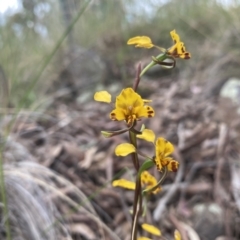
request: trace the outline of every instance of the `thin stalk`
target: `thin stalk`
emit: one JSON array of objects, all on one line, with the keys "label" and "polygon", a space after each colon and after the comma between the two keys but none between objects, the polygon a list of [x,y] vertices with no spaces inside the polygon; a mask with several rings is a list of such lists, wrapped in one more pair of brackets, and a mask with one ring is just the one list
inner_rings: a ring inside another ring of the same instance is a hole
[{"label": "thin stalk", "polygon": [[[134,195],[133,214],[132,225],[131,236],[131,240],[136,240],[137,236],[137,227],[138,219],[142,209],[142,202],[141,185],[141,181],[140,177],[136,177],[136,186]],[[133,162],[133,163],[137,172],[138,172],[140,167],[137,153],[133,153],[131,154]],[[134,132],[130,131],[129,131],[129,137],[131,144],[133,144],[137,150],[137,146],[136,135]]]},{"label": "thin stalk", "polygon": [[9,217],[8,210],[8,205],[6,193],[6,190],[4,178],[3,160],[3,153],[4,145],[6,144],[1,144],[0,151],[0,178],[1,198],[3,205],[3,210],[5,222],[4,223],[6,231],[7,236],[7,240],[11,240],[11,233]]},{"label": "thin stalk", "polygon": [[[157,63],[153,61],[152,61],[141,71],[140,76],[141,77],[152,67],[156,65]],[[163,61],[167,58],[166,53],[162,54],[164,53],[159,54],[156,58],[158,61]]]}]

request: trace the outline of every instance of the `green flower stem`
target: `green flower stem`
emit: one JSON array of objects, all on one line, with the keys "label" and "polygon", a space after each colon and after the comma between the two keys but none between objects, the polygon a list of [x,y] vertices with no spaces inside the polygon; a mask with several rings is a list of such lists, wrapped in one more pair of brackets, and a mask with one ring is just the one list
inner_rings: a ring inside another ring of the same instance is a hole
[{"label": "green flower stem", "polygon": [[[140,215],[142,208],[142,203],[141,184],[141,178],[137,177],[136,178],[136,185],[134,197],[133,210],[132,228],[131,235],[131,240],[136,240],[137,238],[137,227],[138,219]],[[131,154],[134,166],[137,172],[138,172],[140,167],[137,153],[136,152]],[[129,131],[129,137],[131,143],[131,145],[132,143],[137,150],[137,141],[135,132]]]},{"label": "green flower stem", "polygon": [[[152,67],[157,64],[156,62],[152,61],[141,71],[140,76],[141,77]],[[160,54],[155,58],[159,61],[164,61],[167,57],[166,53],[162,53]]]}]

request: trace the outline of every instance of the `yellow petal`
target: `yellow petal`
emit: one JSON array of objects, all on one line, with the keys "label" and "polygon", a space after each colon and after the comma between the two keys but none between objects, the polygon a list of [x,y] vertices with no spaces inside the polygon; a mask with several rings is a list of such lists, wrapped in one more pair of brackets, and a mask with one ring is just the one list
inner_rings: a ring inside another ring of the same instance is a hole
[{"label": "yellow petal", "polygon": [[157,139],[156,142],[156,148],[157,154],[155,155],[163,155],[165,149],[166,141],[164,138],[161,137]]},{"label": "yellow petal", "polygon": [[137,112],[138,117],[147,117],[149,118],[154,117],[155,113],[153,108],[150,106],[146,105],[142,107],[136,109],[136,114]]},{"label": "yellow petal", "polygon": [[137,240],[153,240],[147,237],[138,237]]},{"label": "yellow petal", "polygon": [[133,108],[144,106],[144,104],[143,100],[139,94],[135,92],[132,88],[125,88],[127,89],[123,89],[119,95],[117,96],[116,101],[116,105],[115,103],[116,108],[119,108],[127,110],[129,110],[127,109],[132,110],[128,107]]},{"label": "yellow petal", "polygon": [[189,59],[191,58],[191,54],[188,52],[187,52],[183,42],[181,42],[177,44],[177,54],[180,58],[185,59]]},{"label": "yellow petal", "polygon": [[165,150],[164,153],[165,151],[165,156],[167,156],[171,154],[172,152],[173,154],[174,148],[174,147],[169,141],[165,140],[166,142],[165,146]]},{"label": "yellow petal", "polygon": [[179,36],[176,32],[175,30],[174,30],[170,32],[170,34],[175,44],[170,48],[168,49],[168,53],[174,57],[178,58],[179,57],[183,59],[189,59],[191,58],[191,54],[188,52],[187,52],[183,42],[180,41],[180,37]]},{"label": "yellow petal", "polygon": [[175,43],[180,42],[180,38],[178,34],[177,35],[176,30],[174,30],[170,32],[170,34],[174,42]]},{"label": "yellow petal", "polygon": [[143,184],[147,184],[145,183],[148,182],[149,179],[152,180],[152,178],[155,179],[156,183],[158,182],[156,181],[155,177],[151,175],[148,171],[143,171],[141,174],[141,180]]},{"label": "yellow petal", "polygon": [[165,139],[161,137],[157,139],[156,143],[156,147],[158,154],[156,155],[161,155],[166,157],[167,156],[171,154],[172,152],[173,154],[174,149],[173,145],[168,141]]},{"label": "yellow petal", "polygon": [[162,161],[161,156],[157,155],[158,151],[157,153],[157,149],[156,152],[155,163],[158,171],[161,171],[163,166],[162,163]]},{"label": "yellow petal", "polygon": [[177,44],[174,44],[173,46],[168,49],[168,53],[173,56],[176,56],[177,54]]},{"label": "yellow petal", "polygon": [[158,138],[156,142],[155,150],[156,152],[155,163],[158,171],[161,171],[163,166],[166,166],[169,162],[169,158],[167,156],[171,153],[169,153],[171,150],[171,146],[174,147],[168,141],[163,138]]},{"label": "yellow petal", "polygon": [[[141,182],[144,187],[145,185],[145,189],[149,189],[155,187],[157,185],[157,181],[156,178],[147,171],[143,171],[141,175]],[[150,192],[154,194],[155,194],[161,191],[161,189],[162,188],[158,187],[154,190]]]},{"label": "yellow petal", "polygon": [[115,150],[115,154],[118,156],[126,156],[130,154],[131,153],[136,152],[136,150],[134,146],[132,144],[128,143],[124,143],[119,145],[118,145]]},{"label": "yellow petal", "polygon": [[159,229],[152,225],[144,223],[143,225],[142,223],[142,228],[146,231],[152,234],[157,236],[161,236],[161,231]]},{"label": "yellow petal", "polygon": [[136,45],[136,47],[151,48],[154,46],[152,43],[151,39],[149,37],[145,36],[136,36],[138,37],[134,37],[128,40],[127,44],[130,45]]},{"label": "yellow petal", "polygon": [[148,99],[147,99],[143,99],[144,104],[145,103],[149,103],[153,101]]},{"label": "yellow petal", "polygon": [[118,179],[120,180],[116,180],[112,182],[112,186],[115,187],[120,187],[125,188],[131,190],[135,190],[135,183],[127,180],[125,179]]},{"label": "yellow petal", "polygon": [[118,109],[115,109],[111,112],[109,116],[111,117],[109,118],[115,121],[119,121],[126,120],[126,114],[124,110],[122,109],[116,108]]},{"label": "yellow petal", "polygon": [[142,139],[146,141],[154,143],[155,139],[155,135],[153,131],[149,129],[144,129],[142,133],[142,134],[137,135],[137,138]]},{"label": "yellow petal", "polygon": [[181,240],[181,236],[179,231],[177,230],[175,230],[174,235],[174,240]]},{"label": "yellow petal", "polygon": [[184,53],[185,51],[186,53],[186,49],[183,42],[179,42],[178,44],[177,42],[177,52],[179,55]]},{"label": "yellow petal", "polygon": [[111,95],[106,91],[99,91],[101,92],[96,92],[94,96],[94,100],[96,101],[110,103],[111,101]]}]

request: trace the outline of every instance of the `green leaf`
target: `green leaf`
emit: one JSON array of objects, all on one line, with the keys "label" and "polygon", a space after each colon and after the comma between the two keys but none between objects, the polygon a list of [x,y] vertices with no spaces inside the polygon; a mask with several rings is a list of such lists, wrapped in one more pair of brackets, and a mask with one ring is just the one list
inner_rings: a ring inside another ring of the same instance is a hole
[{"label": "green leaf", "polygon": [[146,160],[145,160],[143,164],[141,166],[138,172],[138,178],[140,178],[142,172],[146,170],[147,170],[153,166],[154,166],[154,164],[153,160],[149,159],[148,159]]}]

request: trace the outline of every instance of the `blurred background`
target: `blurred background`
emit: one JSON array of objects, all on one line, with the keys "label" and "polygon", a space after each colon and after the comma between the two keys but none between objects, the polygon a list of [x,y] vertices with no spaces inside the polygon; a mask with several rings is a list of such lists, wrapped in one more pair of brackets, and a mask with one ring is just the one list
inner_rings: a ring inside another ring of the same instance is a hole
[{"label": "blurred background", "polygon": [[[0,0],[0,131],[2,155],[6,180],[6,189],[9,200],[10,217],[13,239],[110,239],[129,239],[131,223],[128,208],[132,205],[133,194],[126,191],[120,192],[109,185],[113,176],[126,166],[131,167],[131,161],[119,159],[113,154],[116,145],[126,139],[126,135],[111,139],[104,139],[100,134],[100,130],[114,130],[124,127],[107,119],[111,106],[93,102],[93,93],[98,90],[108,90],[117,96],[123,87],[132,86],[138,64],[146,65],[151,61],[151,57],[160,54],[157,49],[138,49],[126,44],[130,37],[148,35],[156,45],[167,48],[173,45],[170,33],[175,28],[192,57],[188,60],[177,59],[176,67],[172,70],[163,69],[159,66],[154,67],[142,78],[139,90],[144,97],[152,99],[157,114],[155,118],[144,123],[176,145],[176,152],[174,156],[183,166],[177,174],[170,174],[161,194],[151,199],[147,216],[148,221],[158,226],[168,239],[172,239],[172,232],[176,228],[189,233],[183,236],[183,240],[210,240],[239,239],[240,181],[239,135],[240,125],[239,115],[240,107],[240,2],[236,0],[120,0],[116,1],[106,0],[14,0],[8,1]],[[48,226],[57,220],[58,224],[51,227],[43,238],[41,226]],[[142,143],[142,148],[151,154],[151,147]],[[88,202],[80,210],[76,208],[81,201]],[[2,240],[6,234],[5,228],[1,224]],[[23,187],[27,189],[27,193],[23,191]],[[40,216],[38,222],[35,216]],[[48,201],[43,200],[48,196]]]},{"label": "blurred background", "polygon": [[[192,55],[191,61],[180,61],[177,65],[178,72],[187,83],[207,84],[212,85],[217,84],[222,85],[231,77],[238,77],[239,49],[239,6],[238,1],[231,0],[227,1],[167,1],[106,1],[92,1],[73,28],[47,65],[33,89],[25,98],[25,106],[48,104],[50,99],[46,100],[47,95],[51,97],[50,91],[56,92],[62,87],[73,84],[75,90],[85,90],[95,83],[119,83],[129,84],[129,77],[134,76],[134,63],[148,59],[153,55],[158,54],[158,50],[149,51],[141,49],[135,49],[126,45],[127,40],[131,37],[138,35],[147,35],[151,37],[154,43],[167,48],[172,44],[169,33],[172,29],[176,29]],[[34,80],[66,29],[84,6],[85,2],[73,0],[51,1],[11,0],[13,1],[1,1],[1,16],[0,20],[1,26],[1,84],[5,98],[5,102],[16,107],[25,94],[26,90]],[[158,78],[167,73],[163,71]]]}]

